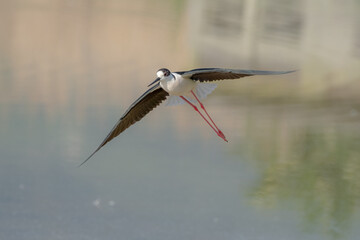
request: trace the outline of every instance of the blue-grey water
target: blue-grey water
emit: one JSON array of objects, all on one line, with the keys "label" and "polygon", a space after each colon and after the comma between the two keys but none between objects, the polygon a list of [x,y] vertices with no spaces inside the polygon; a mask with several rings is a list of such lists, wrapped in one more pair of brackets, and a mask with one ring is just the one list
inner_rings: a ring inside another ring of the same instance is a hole
[{"label": "blue-grey water", "polygon": [[[230,6],[244,7],[232,1],[226,1],[223,11],[230,11],[226,19],[212,18],[217,1],[205,6],[203,1],[75,1],[58,1],[21,0],[15,1],[1,1],[0,76],[0,240],[67,239],[155,239],[238,239],[242,240],[283,239],[358,239],[360,219],[360,100],[351,96],[357,90],[346,79],[359,79],[356,72],[349,75],[341,74],[323,62],[319,56],[307,59],[302,72],[274,78],[259,77],[236,82],[226,82],[204,101],[208,111],[227,137],[229,144],[218,138],[190,106],[159,107],[105,146],[82,167],[76,167],[93,152],[126,109],[146,88],[155,77],[156,70],[161,67],[179,70],[204,66],[254,66],[258,68],[275,64],[273,60],[267,64],[252,57],[250,63],[220,47],[212,53],[204,50],[212,41],[193,34],[196,27],[204,22],[210,25],[202,31],[208,37],[216,31],[221,38],[216,45],[230,46],[234,36],[225,34],[241,22]],[[326,91],[326,82],[319,80],[324,76],[331,81],[331,91]],[[302,15],[295,14],[294,22],[299,22]],[[279,64],[283,68],[298,64],[297,59],[290,66]],[[284,40],[280,45],[288,46],[292,44]],[[318,64],[320,70],[314,72],[313,65]],[[355,66],[358,60],[346,59]],[[274,58],[282,59],[280,55],[270,54]],[[273,80],[274,85],[263,85]],[[293,12],[297,8],[287,7]],[[342,85],[336,81],[346,81]]]}]

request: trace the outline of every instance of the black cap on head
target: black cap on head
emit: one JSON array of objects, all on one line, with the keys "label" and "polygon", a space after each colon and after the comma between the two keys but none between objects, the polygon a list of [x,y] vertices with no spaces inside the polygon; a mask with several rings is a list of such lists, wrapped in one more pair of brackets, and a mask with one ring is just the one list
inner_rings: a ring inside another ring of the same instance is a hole
[{"label": "black cap on head", "polygon": [[162,68],[157,71],[162,71],[164,74],[164,76],[169,76],[170,74],[170,70],[169,70],[166,68]]}]

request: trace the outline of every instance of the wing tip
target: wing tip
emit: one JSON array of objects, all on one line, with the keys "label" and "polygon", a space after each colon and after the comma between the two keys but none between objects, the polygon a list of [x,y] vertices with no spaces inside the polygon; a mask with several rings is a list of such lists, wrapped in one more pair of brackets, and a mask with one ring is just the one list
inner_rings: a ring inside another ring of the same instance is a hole
[{"label": "wing tip", "polygon": [[296,70],[280,71],[264,71],[252,70],[250,71],[254,72],[254,75],[278,75],[287,74],[299,71],[297,68]]},{"label": "wing tip", "polygon": [[83,165],[97,152],[100,148],[97,149],[85,160],[83,162],[76,167],[81,167]]},{"label": "wing tip", "polygon": [[301,71],[298,69],[296,69],[294,70],[284,71],[284,72],[280,74],[285,74]]}]

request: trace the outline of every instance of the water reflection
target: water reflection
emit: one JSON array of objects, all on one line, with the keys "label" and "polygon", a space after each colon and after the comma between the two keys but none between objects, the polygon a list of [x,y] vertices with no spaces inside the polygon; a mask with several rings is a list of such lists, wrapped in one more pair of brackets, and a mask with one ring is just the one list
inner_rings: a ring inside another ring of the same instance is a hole
[{"label": "water reflection", "polygon": [[249,108],[248,116],[244,123],[246,132],[243,136],[246,140],[242,141],[240,154],[248,153],[251,160],[257,161],[257,165],[261,170],[261,176],[253,187],[250,196],[254,204],[268,208],[290,206],[300,211],[303,216],[303,226],[306,231],[319,231],[330,235],[335,238],[343,237],[352,225],[352,220],[357,217],[360,200],[360,177],[358,173],[360,169],[360,126],[359,105],[347,104],[340,106],[330,106],[314,107],[307,105],[300,105],[276,107],[272,106],[262,107],[257,106]]}]

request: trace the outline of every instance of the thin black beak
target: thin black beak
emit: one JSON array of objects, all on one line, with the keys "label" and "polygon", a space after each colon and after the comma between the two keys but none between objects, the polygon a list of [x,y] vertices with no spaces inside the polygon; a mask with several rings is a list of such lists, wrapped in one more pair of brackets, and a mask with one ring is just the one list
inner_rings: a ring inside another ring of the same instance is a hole
[{"label": "thin black beak", "polygon": [[160,81],[160,78],[159,77],[157,78],[150,84],[147,86],[149,87],[159,81]]}]

